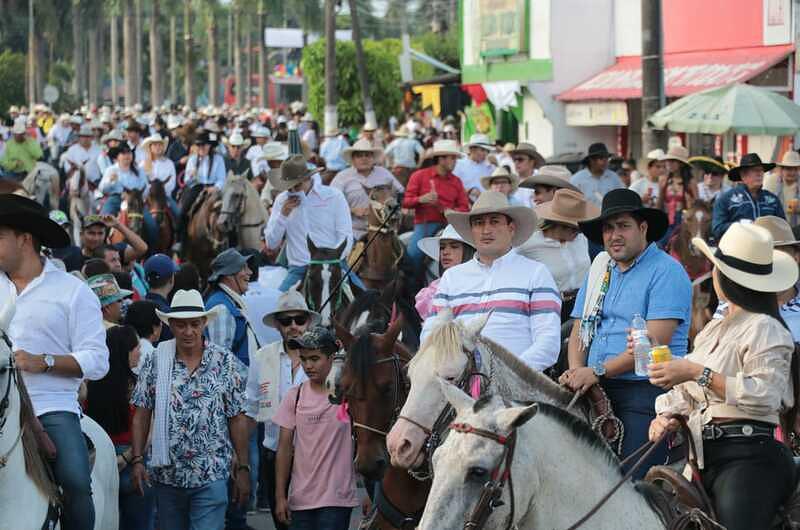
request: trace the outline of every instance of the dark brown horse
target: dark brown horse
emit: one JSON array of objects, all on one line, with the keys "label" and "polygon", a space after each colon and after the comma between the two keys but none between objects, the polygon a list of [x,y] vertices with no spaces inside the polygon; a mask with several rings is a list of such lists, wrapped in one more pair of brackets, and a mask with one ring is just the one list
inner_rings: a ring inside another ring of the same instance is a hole
[{"label": "dark brown horse", "polygon": [[430,489],[431,481],[417,481],[404,469],[392,467],[386,448],[385,437],[397,418],[407,396],[409,382],[404,368],[413,355],[397,339],[403,325],[401,316],[392,322],[384,333],[380,333],[381,323],[371,323],[359,329],[355,336],[337,324],[337,336],[345,344],[347,353],[343,363],[338,360],[328,379],[332,402],[346,403],[356,444],[355,469],[369,480],[378,481],[373,514],[366,528],[382,530],[412,528],[418,523]]},{"label": "dark brown horse", "polygon": [[172,213],[170,210],[166,192],[164,187],[164,183],[161,180],[155,179],[150,182],[150,188],[147,203],[147,208],[158,226],[158,234],[157,241],[152,242],[151,249],[151,253],[169,253],[174,243],[174,239],[176,224]]},{"label": "dark brown horse", "polygon": [[675,233],[670,239],[668,245],[668,252],[685,267],[690,279],[694,280],[711,270],[711,263],[694,246],[691,242],[692,238],[697,237],[707,241],[711,231],[712,213],[711,207],[707,203],[697,200],[692,207],[682,212],[682,221]]},{"label": "dark brown horse", "polygon": [[210,273],[210,263],[217,254],[228,247],[227,237],[220,231],[218,220],[221,208],[220,192],[215,187],[208,187],[198,195],[191,208],[188,216],[187,239],[184,246],[184,258],[196,265],[203,281],[207,279]]},{"label": "dark brown horse", "polygon": [[[140,190],[124,190],[123,195],[124,207],[121,208],[117,216],[119,222],[129,228],[138,235],[144,239],[144,204],[143,195]],[[110,236],[111,243],[118,243],[125,240],[124,235],[118,231],[113,231]]]},{"label": "dark brown horse", "polygon": [[307,243],[310,255],[310,261],[303,281],[301,290],[308,304],[309,308],[320,313],[324,325],[329,325],[335,318],[339,314],[345,310],[352,300],[350,287],[348,281],[339,286],[345,272],[342,267],[341,258],[348,241],[343,241],[336,249],[317,247],[308,236]]},{"label": "dark brown horse", "polygon": [[364,255],[357,269],[358,274],[368,289],[381,289],[389,281],[397,277],[399,263],[403,255],[403,247],[397,236],[397,229],[400,211],[391,186],[378,186],[371,188],[365,188],[370,198],[370,203],[368,209],[368,226],[367,233],[356,246],[356,252],[370,240],[372,241],[364,251]]}]

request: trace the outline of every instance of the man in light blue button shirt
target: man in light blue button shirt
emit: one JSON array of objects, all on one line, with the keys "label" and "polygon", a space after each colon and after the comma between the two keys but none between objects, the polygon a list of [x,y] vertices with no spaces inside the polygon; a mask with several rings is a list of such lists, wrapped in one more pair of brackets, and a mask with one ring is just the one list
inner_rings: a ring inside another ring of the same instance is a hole
[{"label": "man in light blue button shirt", "polygon": [[571,177],[570,182],[580,190],[588,200],[597,206],[601,206],[604,196],[609,192],[615,189],[625,188],[624,184],[618,175],[608,169],[610,155],[604,143],[595,143],[589,147],[587,156],[583,160],[585,168],[577,172]]},{"label": "man in light blue button shirt", "polygon": [[[635,375],[633,354],[627,347],[628,330],[635,315],[639,314],[646,320],[648,333],[652,343],[669,345],[674,357],[684,356],[687,352],[691,307],[691,283],[683,267],[655,244],[667,230],[668,220],[664,211],[643,207],[638,193],[627,189],[608,192],[602,203],[602,213],[598,218],[580,223],[581,230],[589,240],[604,246],[606,252],[597,256],[604,272],[608,266],[610,280],[606,289],[593,289],[595,282],[603,282],[603,274],[591,274],[578,293],[572,315],[575,320],[569,343],[569,368],[559,380],[574,390],[585,390],[598,382],[608,395],[615,413],[625,426],[621,457],[626,457],[647,441],[650,422],[655,416],[654,407],[655,399],[663,390],[650,384],[647,377]],[[649,467],[664,461],[666,449],[662,447],[637,472],[635,477],[643,477]],[[587,293],[598,293],[590,296],[588,307],[584,310]]]}]

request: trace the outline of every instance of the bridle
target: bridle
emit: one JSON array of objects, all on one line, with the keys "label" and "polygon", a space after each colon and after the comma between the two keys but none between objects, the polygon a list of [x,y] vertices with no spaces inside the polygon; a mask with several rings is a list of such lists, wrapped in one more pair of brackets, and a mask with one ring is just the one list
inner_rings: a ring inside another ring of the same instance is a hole
[{"label": "bridle", "polygon": [[[2,399],[0,399],[0,435],[1,437],[7,421],[7,412],[10,405],[10,394],[12,386],[16,386],[16,370],[14,364],[14,355],[10,353],[8,365],[0,368],[0,376],[7,373],[6,384]],[[4,468],[7,463],[9,457],[17,447],[22,438],[24,427],[21,426],[18,435],[8,451],[4,454],[0,455],[0,469]],[[13,351],[10,340],[5,332],[0,329],[0,338],[8,346],[9,352]]]},{"label": "bridle", "polygon": [[[246,208],[247,198],[247,193],[244,187],[244,181],[242,181],[241,190],[240,191],[232,191],[233,199],[231,199],[230,210],[220,210],[220,215],[227,215],[234,221],[231,225],[231,231],[235,231],[242,228],[260,227],[263,223],[261,222],[242,224],[241,221],[242,216]],[[223,208],[224,206],[224,196],[223,198]]]},{"label": "bridle", "polygon": [[[442,442],[452,421],[456,417],[456,412],[452,405],[448,402],[439,414],[431,427],[429,428],[414,420],[403,415],[399,415],[397,419],[402,419],[421,429],[427,436],[424,446],[425,456],[422,466],[424,470],[408,470],[409,474],[418,481],[425,481],[433,478],[434,474],[432,460],[433,453]],[[479,371],[479,356],[474,353],[463,348],[462,352],[466,355],[468,363],[455,385],[467,393],[470,393],[470,385],[474,377],[478,377],[487,384],[481,384],[481,395],[488,389],[491,382],[491,375],[487,376]]]},{"label": "bridle", "polygon": [[510,514],[506,522],[506,530],[511,529],[514,519],[515,508],[513,484],[511,472],[516,442],[516,429],[512,430],[507,436],[502,435],[483,429],[478,428],[466,423],[451,423],[449,428],[457,432],[465,434],[472,434],[495,442],[503,447],[503,452],[501,458],[490,474],[490,480],[483,485],[479,499],[475,506],[465,520],[464,530],[481,530],[495,509],[505,504],[501,499],[505,483],[509,484]]}]

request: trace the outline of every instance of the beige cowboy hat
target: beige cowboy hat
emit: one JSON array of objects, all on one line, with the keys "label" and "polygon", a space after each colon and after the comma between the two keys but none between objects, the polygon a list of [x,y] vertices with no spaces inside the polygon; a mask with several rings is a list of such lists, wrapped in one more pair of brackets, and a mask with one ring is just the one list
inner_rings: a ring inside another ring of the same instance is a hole
[{"label": "beige cowboy hat", "polygon": [[289,156],[289,150],[288,145],[280,142],[269,142],[261,146],[262,155],[257,158],[257,161],[265,160],[266,161],[285,161]]},{"label": "beige cowboy hat", "polygon": [[759,292],[775,293],[786,290],[797,282],[799,270],[794,258],[783,252],[774,249],[774,240],[769,230],[755,224],[733,223],[720,239],[718,248],[711,248],[702,238],[693,238],[692,242],[714,265],[724,275],[732,281],[740,285]]},{"label": "beige cowboy hat", "polygon": [[304,312],[308,314],[310,318],[312,326],[319,324],[321,321],[321,317],[319,313],[310,310],[302,294],[298,292],[297,288],[300,282],[297,283],[279,297],[277,301],[277,306],[273,311],[266,313],[262,319],[263,324],[277,329],[279,325],[276,319],[281,313],[290,312]]},{"label": "beige cowboy hat", "polygon": [[512,187],[511,193],[513,193],[518,189],[520,181],[519,176],[516,174],[508,171],[505,166],[500,166],[493,171],[491,175],[484,176],[480,180],[482,187],[487,190],[490,189],[491,181],[496,178],[508,178]]},{"label": "beige cowboy hat", "polygon": [[364,139],[360,139],[352,145],[343,150],[342,157],[347,164],[352,164],[352,154],[358,152],[370,152],[377,157],[384,151],[380,148],[373,146],[369,140]]},{"label": "beige cowboy hat", "polygon": [[164,312],[156,308],[156,315],[164,324],[169,325],[169,319],[183,319],[206,318],[207,322],[212,320],[218,316],[219,306],[206,310],[204,304],[202,296],[197,290],[181,290],[176,292],[173,298],[169,311]]},{"label": "beige cowboy hat", "polygon": [[394,138],[395,137],[399,137],[408,138],[409,136],[409,132],[408,128],[405,124],[401,126],[393,133]]},{"label": "beige cowboy hat", "polygon": [[443,240],[448,240],[461,242],[474,248],[474,244],[465,241],[452,225],[447,225],[441,233],[437,236],[421,238],[417,243],[418,249],[435,261],[439,262],[439,243]]},{"label": "beige cowboy hat", "polygon": [[480,133],[474,133],[470,138],[468,143],[464,146],[466,150],[468,150],[473,147],[477,147],[483,149],[487,151],[491,151],[495,148],[488,135]]},{"label": "beige cowboy hat", "polygon": [[227,138],[223,138],[223,143],[228,146],[239,147],[245,150],[250,144],[250,140],[244,138],[240,132],[235,132]]},{"label": "beige cowboy hat", "polygon": [[546,163],[544,158],[538,151],[534,145],[529,143],[520,143],[512,150],[508,152],[512,157],[516,154],[520,154],[528,156],[532,158],[535,162],[537,167],[542,166]]},{"label": "beige cowboy hat", "polygon": [[150,144],[157,143],[162,143],[166,150],[169,140],[168,138],[162,138],[159,134],[155,134],[147,137],[142,143],[142,148],[146,151],[149,147]]},{"label": "beige cowboy hat", "polygon": [[789,150],[783,156],[781,160],[777,165],[779,167],[800,167],[800,155],[797,151]]},{"label": "beige cowboy hat", "polygon": [[662,148],[658,148],[652,150],[647,153],[646,158],[649,161],[661,161],[666,155]]},{"label": "beige cowboy hat", "polygon": [[310,178],[315,174],[319,172],[321,168],[310,169],[305,158],[301,155],[293,155],[286,160],[282,162],[280,168],[272,169],[269,173],[269,181],[273,188],[279,191],[284,191],[289,189],[302,181]]},{"label": "beige cowboy hat", "polygon": [[506,195],[502,193],[493,191],[483,191],[469,212],[450,212],[445,215],[448,221],[467,244],[474,247],[475,243],[472,237],[470,222],[471,217],[494,213],[504,214],[510,217],[515,224],[516,228],[512,241],[512,246],[518,246],[526,242],[536,229],[537,225],[537,215],[531,208],[523,206],[511,206]]},{"label": "beige cowboy hat", "polygon": [[457,142],[453,140],[439,140],[434,143],[432,150],[428,155],[428,157],[445,156],[450,156],[463,157],[464,153],[460,150]]},{"label": "beige cowboy hat", "polygon": [[585,199],[585,196],[580,192],[569,189],[557,189],[554,195],[553,200],[539,205],[534,209],[541,222],[549,221],[568,225],[578,229],[580,222],[595,218],[600,215],[600,209]]},{"label": "beige cowboy hat", "polygon": [[787,221],[779,217],[770,215],[756,218],[753,224],[764,228],[770,232],[773,238],[775,248],[776,247],[800,245],[800,241],[796,240],[792,228]]},{"label": "beige cowboy hat", "polygon": [[683,146],[679,145],[674,146],[670,147],[666,154],[662,156],[659,160],[661,161],[674,160],[681,162],[687,165],[690,165],[689,158],[689,153],[688,149]]},{"label": "beige cowboy hat", "polygon": [[537,185],[542,185],[554,187],[558,189],[568,189],[576,191],[581,191],[569,182],[572,174],[566,167],[557,165],[546,165],[539,168],[538,172],[520,183],[520,187],[525,188],[532,189]]}]

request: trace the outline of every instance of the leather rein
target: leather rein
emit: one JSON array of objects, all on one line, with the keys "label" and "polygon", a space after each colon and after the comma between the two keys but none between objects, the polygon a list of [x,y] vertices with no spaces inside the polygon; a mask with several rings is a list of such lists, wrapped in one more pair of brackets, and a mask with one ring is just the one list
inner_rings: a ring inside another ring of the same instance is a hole
[{"label": "leather rein", "polygon": [[[0,374],[8,374],[5,388],[2,399],[0,399],[0,437],[7,422],[7,413],[10,403],[10,393],[12,386],[16,386],[16,370],[14,364],[14,359],[12,345],[6,333],[0,330],[0,338],[8,347],[10,352],[8,365],[0,369]],[[0,455],[0,469],[4,468],[7,463],[9,457],[14,451],[21,440],[24,430],[24,426],[21,426],[18,435],[8,451],[4,454]]]}]

